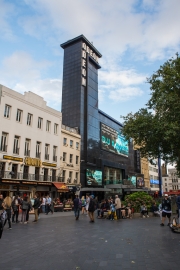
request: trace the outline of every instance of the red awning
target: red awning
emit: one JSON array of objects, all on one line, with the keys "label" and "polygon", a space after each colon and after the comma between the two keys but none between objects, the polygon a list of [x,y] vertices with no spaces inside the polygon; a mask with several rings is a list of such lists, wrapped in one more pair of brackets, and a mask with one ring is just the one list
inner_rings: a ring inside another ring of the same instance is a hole
[{"label": "red awning", "polygon": [[69,190],[65,183],[53,182],[53,184],[58,190],[58,192],[69,192]]}]

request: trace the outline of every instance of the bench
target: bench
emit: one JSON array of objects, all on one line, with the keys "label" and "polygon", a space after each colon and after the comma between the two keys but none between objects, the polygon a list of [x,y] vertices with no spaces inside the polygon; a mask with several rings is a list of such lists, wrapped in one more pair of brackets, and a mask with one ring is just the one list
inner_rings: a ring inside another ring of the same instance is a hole
[{"label": "bench", "polygon": [[64,211],[72,211],[72,206],[71,205],[67,205],[67,203],[64,207]]},{"label": "bench", "polygon": [[63,205],[54,205],[54,212],[63,212],[64,208],[63,209]]}]

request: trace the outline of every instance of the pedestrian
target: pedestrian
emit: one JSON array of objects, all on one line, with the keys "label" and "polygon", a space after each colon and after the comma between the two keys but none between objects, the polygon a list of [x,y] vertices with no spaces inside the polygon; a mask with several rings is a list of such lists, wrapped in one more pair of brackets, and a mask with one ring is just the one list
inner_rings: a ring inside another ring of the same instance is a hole
[{"label": "pedestrian", "polygon": [[176,199],[176,202],[178,210],[178,227],[180,227],[180,195],[178,195]]},{"label": "pedestrian", "polygon": [[27,224],[26,217],[27,219],[27,212],[30,206],[30,202],[29,204],[28,199],[26,195],[22,201],[21,205],[22,213],[21,222],[19,223],[23,224],[21,223]]},{"label": "pedestrian", "polygon": [[35,218],[33,222],[37,222],[38,220],[38,209],[40,205],[40,201],[37,193],[36,195],[35,193],[34,198],[34,205],[33,206],[34,210]]},{"label": "pedestrian", "polygon": [[0,194],[0,210],[3,210],[4,209],[2,203],[3,205],[3,199],[4,201],[3,196],[4,195]]},{"label": "pedestrian", "polygon": [[86,201],[83,195],[81,199],[82,205],[82,214],[84,214],[85,213]]},{"label": "pedestrian", "polygon": [[121,217],[121,201],[119,197],[117,196],[119,195],[115,195],[115,203],[116,213],[117,219],[120,219]]},{"label": "pedestrian", "polygon": [[46,198],[46,214],[47,216],[50,211],[53,215],[53,212],[51,208],[51,203],[52,201],[49,195],[47,195]]},{"label": "pedestrian", "polygon": [[143,218],[145,218],[145,213],[147,218],[148,217],[149,219],[148,210],[144,202],[143,205],[141,207],[141,213]]},{"label": "pedestrian", "polygon": [[32,209],[33,208],[32,205],[29,195],[27,195],[27,200],[29,204],[28,207],[26,215],[26,222],[30,221],[29,220],[29,213]]},{"label": "pedestrian", "polygon": [[76,195],[76,198],[74,200],[74,209],[75,219],[78,220],[79,218],[79,216],[80,208],[82,204],[80,200],[78,195]]},{"label": "pedestrian", "polygon": [[46,201],[45,197],[43,195],[42,200],[41,206],[42,212],[43,213],[45,213],[45,209]]},{"label": "pedestrian", "polygon": [[116,212],[115,207],[115,203],[114,205],[113,200],[111,200],[110,203],[110,209],[111,213],[110,216],[110,220],[114,220],[115,214],[115,210]]},{"label": "pedestrian", "polygon": [[12,229],[11,224],[11,210],[12,200],[10,196],[8,195],[7,195],[3,202],[3,205],[2,203],[4,210],[5,210],[7,215],[4,225],[4,227],[8,219],[9,230],[10,228],[10,230]]},{"label": "pedestrian", "polygon": [[87,194],[86,197],[86,212],[88,216],[88,211],[90,199],[89,194]]},{"label": "pedestrian", "polygon": [[[19,209],[19,204],[18,195],[16,195],[13,200],[12,203],[12,212],[13,210],[12,215],[12,223],[18,223]],[[16,218],[16,222],[15,220]]]},{"label": "pedestrian", "polygon": [[89,199],[89,203],[88,212],[91,224],[92,223],[94,223],[94,212],[96,208],[96,204],[94,199],[94,195],[91,195]]},{"label": "pedestrian", "polygon": [[169,222],[168,221],[168,226],[170,225],[171,217],[171,212],[172,214],[171,207],[171,201],[169,197],[168,199],[168,194],[165,194],[165,196],[162,202],[162,223],[159,225],[164,226],[164,224],[166,217],[168,218]]}]

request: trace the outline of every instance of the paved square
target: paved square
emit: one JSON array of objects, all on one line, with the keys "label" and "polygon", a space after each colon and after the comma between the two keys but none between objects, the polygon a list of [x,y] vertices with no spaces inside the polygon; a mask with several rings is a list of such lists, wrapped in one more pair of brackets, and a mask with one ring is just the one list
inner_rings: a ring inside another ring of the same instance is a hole
[{"label": "paved square", "polygon": [[76,221],[72,212],[67,213],[56,213],[46,216],[41,214],[41,217],[37,224],[32,223],[33,217],[31,216],[30,224],[14,224],[10,232],[6,227],[3,233],[2,239],[0,241],[0,269],[5,270],[37,270],[91,270],[108,269],[112,270],[121,269],[129,269],[142,270],[151,269],[166,270],[179,269],[180,235],[172,233],[168,226],[160,227],[160,218],[155,218],[143,219],[139,218],[116,221],[102,220],[95,220],[95,223],[89,223],[89,219],[86,215],[80,216],[80,220]]}]

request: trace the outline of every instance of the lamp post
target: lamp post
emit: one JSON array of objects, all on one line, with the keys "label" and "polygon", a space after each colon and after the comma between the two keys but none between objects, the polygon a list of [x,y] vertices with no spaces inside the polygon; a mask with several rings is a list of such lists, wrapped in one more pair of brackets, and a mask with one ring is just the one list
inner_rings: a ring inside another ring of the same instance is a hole
[{"label": "lamp post", "polygon": [[162,197],[162,177],[161,164],[161,160],[159,156],[158,159],[158,169],[159,183],[159,196]]}]

